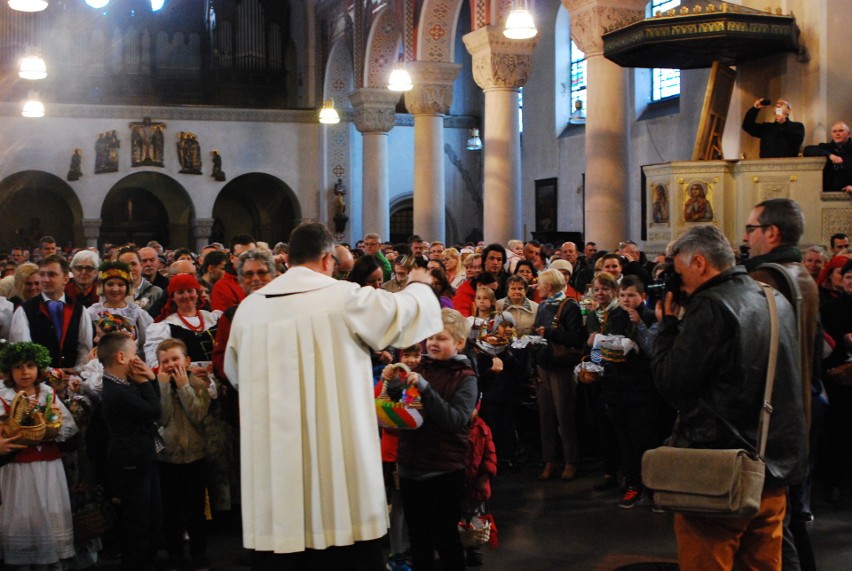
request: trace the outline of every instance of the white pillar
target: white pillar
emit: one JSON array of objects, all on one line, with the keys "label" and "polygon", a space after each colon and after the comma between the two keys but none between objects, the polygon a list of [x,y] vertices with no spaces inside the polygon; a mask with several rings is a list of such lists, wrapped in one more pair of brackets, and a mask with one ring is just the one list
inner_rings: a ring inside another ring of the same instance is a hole
[{"label": "white pillar", "polygon": [[452,100],[452,84],[462,67],[456,63],[415,61],[407,65],[414,84],[414,89],[405,93],[406,106],[414,116],[415,139],[414,146],[414,232],[427,240],[445,241],[445,201],[443,116],[449,111]]},{"label": "white pillar", "polygon": [[485,242],[506,244],[510,239],[525,239],[522,235],[521,165],[518,96],[519,90],[527,81],[531,72],[533,51],[537,43],[537,37],[526,40],[511,40],[502,35],[502,26],[491,25],[480,28],[462,37],[467,49],[473,58],[473,72],[475,81],[485,92],[484,128],[482,132],[484,177],[483,186],[483,214]]},{"label": "white pillar", "polygon": [[363,88],[352,92],[349,97],[355,110],[355,126],[362,134],[363,155],[362,176],[362,229],[364,234],[372,232],[378,233],[384,241],[389,237],[389,188],[388,165],[388,131],[393,128],[395,121],[395,107],[400,95],[387,89]]}]

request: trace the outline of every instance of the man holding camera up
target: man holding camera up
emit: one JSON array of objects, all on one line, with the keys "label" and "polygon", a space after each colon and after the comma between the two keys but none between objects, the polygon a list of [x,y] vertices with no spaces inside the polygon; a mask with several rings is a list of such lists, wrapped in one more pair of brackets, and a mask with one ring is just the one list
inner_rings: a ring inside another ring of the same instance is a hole
[{"label": "man holding camera up", "polygon": [[760,139],[760,158],[772,158],[797,157],[805,135],[804,124],[788,120],[791,108],[788,101],[784,99],[778,99],[775,103],[775,118],[773,123],[757,123],[756,119],[761,109],[771,105],[771,100],[764,98],[756,100],[743,119],[742,128],[749,134]]},{"label": "man holding camera up", "polygon": [[[672,292],[666,293],[663,320],[656,342],[652,368],[659,393],[680,412],[670,444],[676,447],[722,449],[756,447],[759,415],[762,407],[769,352],[769,311],[763,288],[736,265],[730,244],[718,228],[708,224],[691,227],[672,246],[673,267],[682,282],[680,290],[687,295],[682,322],[676,317],[679,311]],[[782,523],[785,514],[787,486],[803,480],[807,462],[806,428],[802,402],[801,377],[796,361],[796,324],[791,305],[779,294],[775,294],[781,333],[772,401],[772,414],[765,457],[766,473],[760,509],[753,517],[713,517],[676,513],[675,522],[680,569],[689,570],[781,569]]]}]

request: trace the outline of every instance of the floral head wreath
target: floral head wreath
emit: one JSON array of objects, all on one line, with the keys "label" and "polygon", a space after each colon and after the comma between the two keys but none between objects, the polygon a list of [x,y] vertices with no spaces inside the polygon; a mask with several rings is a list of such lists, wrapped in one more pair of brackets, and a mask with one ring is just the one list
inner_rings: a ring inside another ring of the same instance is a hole
[{"label": "floral head wreath", "polygon": [[42,371],[51,365],[51,356],[49,350],[45,347],[39,344],[31,342],[20,342],[6,345],[0,352],[0,371],[6,374],[10,374],[13,367],[19,364],[29,362],[35,363],[39,370]]},{"label": "floral head wreath", "polygon": [[125,332],[135,336],[136,330],[135,325],[123,316],[117,314],[113,314],[107,311],[103,311],[98,314],[98,320],[95,322],[97,327],[106,334],[114,332]]},{"label": "floral head wreath", "polygon": [[99,281],[102,283],[111,278],[116,278],[121,279],[130,287],[132,283],[129,266],[123,262],[109,262],[103,262],[99,268]]}]

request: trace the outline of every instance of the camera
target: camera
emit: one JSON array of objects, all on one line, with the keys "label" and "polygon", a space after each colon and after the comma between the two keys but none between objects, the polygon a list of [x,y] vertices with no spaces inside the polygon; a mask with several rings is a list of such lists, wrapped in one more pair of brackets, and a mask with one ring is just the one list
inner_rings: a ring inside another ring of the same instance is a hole
[{"label": "camera", "polygon": [[766,98],[763,98],[760,103],[761,103],[762,106],[768,106],[772,104],[770,99]]},{"label": "camera", "polygon": [[664,301],[666,293],[672,292],[675,300],[681,300],[685,297],[681,289],[683,279],[675,272],[673,258],[666,258],[666,266],[658,278],[649,282],[646,288],[647,295],[655,305],[657,300]]}]

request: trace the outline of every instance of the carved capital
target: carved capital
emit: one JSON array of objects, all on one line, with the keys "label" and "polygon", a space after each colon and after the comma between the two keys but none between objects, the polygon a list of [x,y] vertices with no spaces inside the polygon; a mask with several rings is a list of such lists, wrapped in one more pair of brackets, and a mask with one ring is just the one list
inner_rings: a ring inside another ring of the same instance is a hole
[{"label": "carved capital", "polygon": [[453,93],[453,84],[462,66],[453,63],[416,61],[408,64],[408,70],[411,75],[414,86],[412,90],[405,93],[405,100],[408,110],[415,115],[442,115],[447,114],[452,103]]},{"label": "carved capital", "polygon": [[588,57],[603,54],[603,42],[602,37],[604,30],[628,19],[641,18],[644,14],[645,0],[561,0],[564,7],[568,10],[570,15],[571,37],[577,45]]},{"label": "carved capital", "polygon": [[89,219],[85,218],[80,221],[83,229],[83,234],[86,240],[97,240],[99,237],[102,219],[98,218]]},{"label": "carved capital", "polygon": [[511,40],[503,35],[501,26],[490,25],[478,29],[463,36],[463,41],[472,57],[473,77],[477,84],[484,90],[492,88],[507,88],[518,89],[526,83],[532,73],[532,55],[538,41],[538,36],[525,40]]},{"label": "carved capital", "polygon": [[354,123],[360,133],[377,132],[386,133],[394,126],[396,117],[395,107],[401,94],[386,89],[376,88],[363,88],[348,94],[354,109]]},{"label": "carved capital", "polygon": [[211,234],[214,222],[214,218],[194,218],[191,223],[192,225],[193,237],[197,239],[202,238],[209,238]]}]

